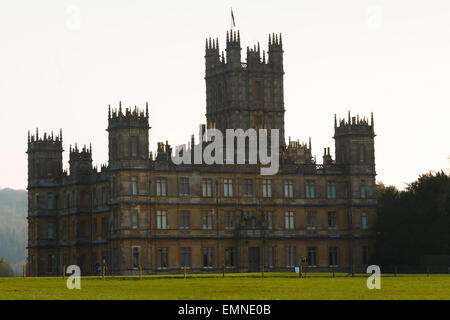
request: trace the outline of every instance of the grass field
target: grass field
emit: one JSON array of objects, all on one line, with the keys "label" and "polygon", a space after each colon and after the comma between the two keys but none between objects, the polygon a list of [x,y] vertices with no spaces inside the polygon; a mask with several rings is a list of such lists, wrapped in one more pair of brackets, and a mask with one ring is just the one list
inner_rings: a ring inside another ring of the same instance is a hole
[{"label": "grass field", "polygon": [[33,299],[69,300],[76,299],[90,300],[101,299],[119,299],[172,300],[182,299],[189,300],[213,300],[217,299],[228,300],[260,299],[269,300],[286,299],[290,300],[311,299],[338,300],[357,299],[450,299],[450,276],[433,275],[429,277],[425,275],[390,277],[382,277],[381,282],[381,290],[368,290],[366,285],[367,277],[338,277],[334,278],[323,276],[319,277],[297,278],[295,274],[290,278],[282,277],[272,277],[260,278],[256,274],[245,277],[228,276],[224,278],[220,277],[200,277],[183,279],[183,277],[170,278],[154,277],[139,280],[135,278],[107,279],[87,278],[81,279],[81,290],[69,290],[66,286],[66,281],[61,278],[0,278],[0,300]]}]

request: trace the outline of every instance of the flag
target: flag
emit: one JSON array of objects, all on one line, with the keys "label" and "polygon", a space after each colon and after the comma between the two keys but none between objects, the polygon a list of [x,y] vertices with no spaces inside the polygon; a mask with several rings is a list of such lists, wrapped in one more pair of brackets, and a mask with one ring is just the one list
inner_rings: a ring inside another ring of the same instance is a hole
[{"label": "flag", "polygon": [[235,27],[235,21],[233,11],[231,8],[231,14],[232,22],[232,26]]}]

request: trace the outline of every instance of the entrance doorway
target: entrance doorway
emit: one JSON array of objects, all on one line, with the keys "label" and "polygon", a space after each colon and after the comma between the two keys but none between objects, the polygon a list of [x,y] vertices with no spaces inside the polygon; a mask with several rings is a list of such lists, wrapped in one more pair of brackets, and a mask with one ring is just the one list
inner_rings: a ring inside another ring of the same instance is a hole
[{"label": "entrance doorway", "polygon": [[260,248],[258,247],[249,247],[248,250],[248,257],[249,261],[248,266],[249,266],[248,271],[251,272],[259,272],[260,270]]}]

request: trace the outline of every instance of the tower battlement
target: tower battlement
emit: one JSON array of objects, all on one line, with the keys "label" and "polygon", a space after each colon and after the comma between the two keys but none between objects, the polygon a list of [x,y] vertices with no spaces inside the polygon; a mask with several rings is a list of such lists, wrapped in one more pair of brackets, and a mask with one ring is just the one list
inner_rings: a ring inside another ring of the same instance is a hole
[{"label": "tower battlement", "polygon": [[253,48],[247,47],[247,66],[248,66],[252,67],[253,65],[262,64],[260,63],[266,64],[266,59],[265,50],[263,53],[263,59],[261,62],[261,54],[260,45],[258,41],[257,45],[255,44]]},{"label": "tower battlement", "polygon": [[70,161],[92,161],[92,147],[90,144],[89,147],[88,149],[85,144],[81,150],[78,149],[77,144],[75,144],[75,147],[70,146]]},{"label": "tower battlement", "polygon": [[218,38],[214,39],[211,39],[211,37],[208,39],[206,39],[206,46],[205,44],[206,55],[218,55],[219,53],[219,43]]},{"label": "tower battlement", "polygon": [[78,148],[76,143],[74,148],[70,147],[70,158],[69,162],[70,166],[70,174],[73,178],[78,179],[83,176],[87,176],[92,173],[93,169],[92,164],[92,149],[91,144],[88,149],[85,144],[81,151]]},{"label": "tower battlement", "polygon": [[272,36],[269,33],[269,51],[282,51],[282,34],[277,34],[273,33]]},{"label": "tower battlement", "polygon": [[111,106],[109,106],[108,115],[109,129],[119,127],[148,127],[149,121],[148,103],[146,103],[146,107],[145,111],[140,109],[135,106],[134,109],[130,108],[125,108],[125,112],[122,111],[122,104],[123,103],[119,102],[119,108],[111,110]]},{"label": "tower battlement", "polygon": [[230,32],[227,31],[227,37],[226,41],[227,49],[234,48],[242,49],[240,47],[240,32],[239,30],[237,31],[230,30]]},{"label": "tower battlement", "polygon": [[339,118],[339,122],[335,114],[335,125],[334,123],[335,131],[335,136],[350,135],[348,134],[357,135],[374,135],[374,126],[373,113],[371,114],[371,118],[369,123],[369,119],[365,117],[361,118],[357,115],[352,117],[349,110],[347,120],[344,118]]},{"label": "tower battlement", "polygon": [[270,68],[276,71],[283,71],[283,56],[282,35],[273,33],[269,35],[268,50],[267,52],[268,56],[266,60],[266,50],[261,53],[260,43],[255,44],[253,48],[247,45],[247,50],[246,63],[241,61],[241,46],[240,31],[230,30],[232,31],[227,31],[226,40],[226,61],[223,51],[220,55],[219,42],[218,38],[214,39],[208,38],[206,40],[205,50],[206,68],[207,74],[214,69],[214,73],[220,73],[231,69],[235,70],[260,69],[263,65],[266,68]]},{"label": "tower battlement", "polygon": [[52,131],[51,133],[45,133],[40,138],[38,129],[36,129],[36,133],[32,134],[28,130],[28,152],[39,151],[53,151],[58,150],[62,151],[62,129],[60,129],[60,134],[55,136]]}]

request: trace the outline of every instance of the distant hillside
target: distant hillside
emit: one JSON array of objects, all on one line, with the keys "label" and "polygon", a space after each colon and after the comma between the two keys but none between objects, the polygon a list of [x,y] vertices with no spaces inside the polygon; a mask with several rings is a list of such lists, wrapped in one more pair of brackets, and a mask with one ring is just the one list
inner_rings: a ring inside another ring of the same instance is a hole
[{"label": "distant hillside", "polygon": [[1,258],[13,265],[18,264],[22,264],[26,258],[27,232],[27,192],[24,190],[0,189],[0,258]]}]

